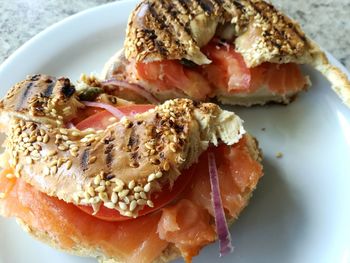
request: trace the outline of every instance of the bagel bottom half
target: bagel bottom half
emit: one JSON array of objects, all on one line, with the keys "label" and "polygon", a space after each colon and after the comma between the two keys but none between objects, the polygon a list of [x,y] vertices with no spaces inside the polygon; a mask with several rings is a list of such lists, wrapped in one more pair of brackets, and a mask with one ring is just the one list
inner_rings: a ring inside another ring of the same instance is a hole
[{"label": "bagel bottom half", "polygon": [[[88,246],[86,245],[81,245],[85,242],[80,242],[80,240],[75,240],[75,244],[70,249],[66,249],[62,248],[58,241],[52,238],[52,235],[49,233],[33,226],[29,224],[20,218],[17,218],[17,222],[21,225],[24,230],[35,238],[42,242],[47,244],[56,249],[72,254],[85,257],[92,257],[97,259],[101,263],[117,263],[130,262],[125,260],[122,255],[118,256],[114,255],[113,258],[104,253],[100,247],[93,245]],[[179,249],[173,244],[169,243],[169,244],[160,254],[153,262],[156,263],[163,263],[171,261],[177,258],[181,257],[181,253]],[[261,161],[261,153],[257,141],[252,137],[246,134],[247,142],[247,148],[252,159],[259,162]],[[249,191],[244,192],[243,198],[248,201],[252,195],[253,189]],[[232,225],[236,218],[228,218],[228,224]],[[0,203],[0,213],[3,213],[3,210]],[[241,211],[242,209],[245,207],[241,207]]]}]

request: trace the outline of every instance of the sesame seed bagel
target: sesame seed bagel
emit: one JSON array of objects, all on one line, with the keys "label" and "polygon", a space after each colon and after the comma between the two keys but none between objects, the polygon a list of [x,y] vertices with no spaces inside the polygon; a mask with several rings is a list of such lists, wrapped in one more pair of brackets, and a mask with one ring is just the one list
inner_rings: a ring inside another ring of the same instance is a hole
[{"label": "sesame seed bagel", "polygon": [[[26,222],[19,218],[17,220],[18,224],[22,227],[24,231],[42,242],[47,244],[56,249],[75,255],[80,256],[97,258],[100,263],[123,263],[130,262],[122,255],[118,256],[118,255],[111,256],[103,252],[100,247],[96,246],[87,243],[83,240],[75,240],[72,249],[64,249],[59,243],[55,237],[54,233],[50,233],[34,227]],[[151,263],[164,263],[169,262],[182,257],[180,250],[179,250],[174,244],[170,243],[163,251],[159,251],[159,256]],[[261,153],[258,146],[257,142],[252,136],[246,135],[248,147],[249,154],[252,156],[254,160],[261,162]],[[254,189],[249,189],[251,190],[245,192],[242,196],[243,199],[248,200],[251,198]],[[229,227],[239,218],[235,217],[228,217],[227,220]],[[0,211],[1,214],[1,208]]]},{"label": "sesame seed bagel", "polygon": [[[248,68],[256,67],[265,62],[274,63],[293,63],[310,65],[322,73],[330,82],[334,90],[346,105],[350,107],[350,82],[346,75],[338,68],[330,64],[325,54],[318,45],[306,36],[299,24],[276,9],[273,5],[262,0],[209,0],[187,1],[178,0],[170,1],[142,0],[129,17],[124,48],[107,62],[101,75],[103,79],[117,78],[124,79],[125,75],[119,71],[125,71],[125,60],[132,63],[140,61],[145,63],[154,61],[171,60],[191,61],[198,65],[208,64],[212,63],[201,50],[214,36],[227,41],[233,41],[235,51],[241,54]],[[251,106],[257,104],[263,105],[268,102],[289,103],[301,90],[305,90],[312,84],[308,81],[302,89],[287,92],[283,94],[276,93],[262,87],[255,92],[248,93],[226,93],[214,94],[214,97],[224,104]],[[139,80],[131,70],[128,81],[139,84],[144,87],[162,101],[177,97],[192,97],[180,90],[158,91],[155,87]]]},{"label": "sesame seed bagel", "polygon": [[58,79],[43,75],[29,77],[15,86],[0,103],[2,125],[6,128],[7,138],[5,142],[6,151],[9,155],[9,162],[17,177],[20,177],[40,191],[49,195],[77,205],[91,205],[96,212],[101,205],[118,210],[123,216],[136,217],[139,210],[146,206],[154,206],[150,196],[153,192],[160,191],[164,185],[173,184],[183,169],[190,167],[207,148],[211,144],[217,145],[220,140],[229,146],[238,142],[245,132],[240,118],[231,112],[221,110],[217,105],[209,103],[196,103],[187,99],[177,99],[168,101],[146,112],[125,117],[115,121],[104,130],[89,129],[81,131],[75,128],[67,128],[67,123],[74,118],[78,111],[84,109],[77,91],[67,78]]},{"label": "sesame seed bagel", "polygon": [[[237,1],[229,0],[169,1],[143,0],[135,9],[130,16],[127,31],[125,45],[125,54],[128,59],[135,59],[139,61],[149,61],[169,59],[179,60],[184,59],[190,60],[199,65],[211,63],[209,59],[199,50],[210,41],[218,30],[227,30],[227,25],[233,29],[228,33],[236,35],[235,43],[236,49],[243,55],[248,66],[252,67],[268,61],[280,63],[308,61],[312,58],[309,50],[309,46],[305,37],[299,26],[290,19],[276,10],[271,4],[261,0],[246,0]],[[250,34],[254,29],[259,29],[259,33],[251,43],[247,43],[245,36]]]}]

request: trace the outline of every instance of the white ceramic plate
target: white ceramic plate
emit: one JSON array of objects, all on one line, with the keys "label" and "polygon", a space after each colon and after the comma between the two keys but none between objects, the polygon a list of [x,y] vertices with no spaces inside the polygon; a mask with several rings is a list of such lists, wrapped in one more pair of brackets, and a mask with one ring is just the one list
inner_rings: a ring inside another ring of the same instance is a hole
[{"label": "white ceramic plate", "polygon": [[[259,139],[264,155],[265,176],[261,181],[251,203],[231,229],[235,252],[224,258],[218,258],[218,244],[206,247],[194,261],[199,263],[224,262],[247,263],[350,263],[350,175],[350,112],[330,89],[329,84],[322,76],[313,70],[305,68],[313,83],[312,90],[303,94],[294,102],[288,106],[277,105],[245,109],[233,108],[246,122],[246,128]],[[0,77],[1,97],[16,82],[22,80],[27,74],[42,73],[58,76],[67,76],[76,81],[82,72],[99,72],[105,62],[122,44],[128,15],[135,5],[135,1],[115,3],[92,9],[69,18],[51,27],[35,37],[16,52],[0,67]],[[94,260],[75,257],[54,250],[32,239],[17,226],[14,220],[0,218],[0,263],[7,263],[82,263],[95,262]],[[275,157],[277,152],[283,152],[283,158],[279,159]],[[342,67],[331,55],[330,60],[336,65]]]}]

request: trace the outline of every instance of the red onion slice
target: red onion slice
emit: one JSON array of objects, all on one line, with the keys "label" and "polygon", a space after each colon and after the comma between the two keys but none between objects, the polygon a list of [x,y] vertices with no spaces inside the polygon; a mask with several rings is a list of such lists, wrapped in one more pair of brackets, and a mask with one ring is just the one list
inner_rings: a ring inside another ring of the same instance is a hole
[{"label": "red onion slice", "polygon": [[231,242],[231,237],[226,220],[224,210],[222,203],[220,191],[219,180],[215,157],[214,153],[210,152],[208,154],[208,161],[210,181],[212,193],[211,196],[214,210],[214,214],[217,234],[218,234],[220,249],[220,257],[232,252],[233,248]]},{"label": "red onion slice", "polygon": [[154,104],[159,104],[159,100],[158,100],[150,93],[140,86],[136,84],[132,84],[124,81],[120,81],[115,79],[111,79],[100,82],[103,85],[111,85],[120,87],[133,91],[146,99],[151,103]]},{"label": "red onion slice", "polygon": [[115,107],[111,105],[103,103],[98,102],[82,101],[81,102],[86,106],[100,108],[107,110],[109,112],[117,118],[120,119],[126,115]]}]

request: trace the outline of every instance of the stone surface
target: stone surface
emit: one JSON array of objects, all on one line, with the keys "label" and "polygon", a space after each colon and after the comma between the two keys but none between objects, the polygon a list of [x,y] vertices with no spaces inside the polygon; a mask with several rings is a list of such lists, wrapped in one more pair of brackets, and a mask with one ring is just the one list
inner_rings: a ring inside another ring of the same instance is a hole
[{"label": "stone surface", "polygon": [[[82,10],[113,1],[111,0],[76,0],[72,1],[66,0],[0,0],[0,64],[20,46],[32,37],[50,25]],[[272,2],[289,15],[296,20],[300,22],[307,34],[339,60],[350,70],[350,0],[324,0],[321,2],[317,0],[272,0]]]}]

